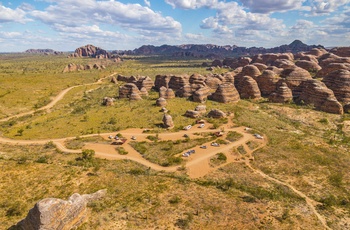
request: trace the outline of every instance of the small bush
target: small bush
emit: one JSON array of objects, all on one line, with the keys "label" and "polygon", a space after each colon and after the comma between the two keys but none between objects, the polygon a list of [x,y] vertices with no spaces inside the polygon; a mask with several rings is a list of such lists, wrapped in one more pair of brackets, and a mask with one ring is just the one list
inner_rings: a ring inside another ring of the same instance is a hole
[{"label": "small bush", "polygon": [[115,148],[120,155],[126,155],[129,153],[122,147],[117,147]]}]

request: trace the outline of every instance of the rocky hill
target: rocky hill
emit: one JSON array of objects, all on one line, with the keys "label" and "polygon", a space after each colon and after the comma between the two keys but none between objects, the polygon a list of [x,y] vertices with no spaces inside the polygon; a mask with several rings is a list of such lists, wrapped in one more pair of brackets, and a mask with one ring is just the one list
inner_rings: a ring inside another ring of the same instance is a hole
[{"label": "rocky hill", "polygon": [[227,57],[248,56],[252,56],[257,54],[274,53],[283,53],[287,52],[294,53],[309,51],[315,48],[325,48],[320,45],[309,45],[305,44],[299,40],[296,40],[288,45],[283,45],[276,47],[272,48],[254,47],[246,48],[248,47],[239,47],[235,45],[228,45],[222,46],[210,44],[204,44],[202,45],[194,44],[176,45],[178,46],[166,45],[158,46],[148,45],[144,45],[132,51],[128,51],[128,54],[145,55],[164,55],[182,57],[214,58]]},{"label": "rocky hill", "polygon": [[52,54],[56,55],[61,54],[64,52],[55,51],[52,49],[29,49],[24,52],[26,53],[41,54],[45,54],[47,55]]}]

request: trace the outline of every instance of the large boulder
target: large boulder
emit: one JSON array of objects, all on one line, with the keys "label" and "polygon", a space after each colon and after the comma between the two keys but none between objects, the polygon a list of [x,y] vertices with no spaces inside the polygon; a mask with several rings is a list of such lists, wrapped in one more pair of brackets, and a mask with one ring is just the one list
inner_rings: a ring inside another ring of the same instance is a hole
[{"label": "large boulder", "polygon": [[276,91],[276,86],[277,82],[281,79],[276,73],[270,70],[265,70],[261,75],[256,78],[256,81],[260,90],[262,96],[267,96]]},{"label": "large boulder", "polygon": [[180,89],[176,90],[176,91],[175,95],[179,97],[186,98],[190,98],[188,97],[192,96],[192,88],[190,84],[187,84],[183,86]]},{"label": "large boulder", "polygon": [[102,103],[102,105],[107,106],[113,106],[114,104],[115,99],[113,98],[108,97],[104,97]]},{"label": "large boulder", "polygon": [[192,94],[192,99],[195,103],[196,102],[202,103],[206,101],[208,97],[211,93],[210,92],[210,88],[206,86],[202,86],[204,87],[201,87]]},{"label": "large boulder", "polygon": [[192,110],[187,110],[184,116],[191,118],[197,118],[201,115],[198,111]]},{"label": "large boulder", "polygon": [[163,120],[163,125],[165,128],[169,128],[169,129],[174,127],[174,125],[173,120],[171,115],[165,113],[163,116],[162,122]]},{"label": "large boulder", "polygon": [[212,109],[208,114],[207,116],[210,118],[223,118],[227,117],[226,113],[225,113],[222,111],[218,109]]},{"label": "large boulder", "polygon": [[325,85],[333,91],[335,96],[337,100],[343,103],[349,103],[350,101],[350,71],[348,70],[344,70],[340,69],[342,70],[337,70],[332,72],[328,75],[324,77],[322,81],[326,84]]},{"label": "large boulder", "polygon": [[106,194],[107,190],[101,190],[93,194],[80,195],[76,193],[71,196],[68,200],[64,200],[53,198],[47,198],[40,201],[29,211],[27,216],[16,225],[16,229],[25,230],[39,230],[58,229],[63,230],[76,229],[82,225],[87,219],[87,205],[88,203],[101,198]]},{"label": "large boulder", "polygon": [[165,99],[161,97],[156,100],[156,105],[161,107],[165,107],[167,104],[167,103],[166,99]]},{"label": "large boulder", "polygon": [[302,101],[306,104],[310,104],[314,105],[315,109],[318,110],[330,113],[339,114],[343,114],[343,108],[341,104],[339,103],[334,95],[333,91],[326,87],[326,85],[320,81],[319,81],[315,79],[311,79],[301,83],[300,87],[301,87],[302,91],[298,99],[296,100],[301,101]]},{"label": "large boulder", "polygon": [[276,92],[272,93],[269,97],[269,101],[276,103],[284,103],[291,102],[293,99],[292,91],[285,82],[280,82],[276,85],[278,85]]},{"label": "large boulder", "polygon": [[256,99],[261,98],[261,93],[257,83],[252,77],[248,76],[243,76],[241,80],[239,82],[237,86],[237,89],[240,95],[240,98],[247,99]]},{"label": "large boulder", "polygon": [[212,100],[223,103],[227,103],[238,102],[240,99],[239,93],[238,92],[234,85],[231,83],[227,83],[229,84],[223,84],[219,85],[217,89],[209,98]]},{"label": "large boulder", "polygon": [[195,111],[197,111],[201,114],[207,113],[206,112],[206,105],[198,105],[197,107],[196,105]]}]

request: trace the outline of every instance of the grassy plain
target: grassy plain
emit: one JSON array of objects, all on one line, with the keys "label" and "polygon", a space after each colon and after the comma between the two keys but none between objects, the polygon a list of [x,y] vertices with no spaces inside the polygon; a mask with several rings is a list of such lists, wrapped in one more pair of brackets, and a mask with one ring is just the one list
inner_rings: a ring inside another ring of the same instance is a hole
[{"label": "grassy plain", "polygon": [[[231,163],[199,179],[189,179],[183,170],[173,173],[154,171],[129,160],[111,161],[93,158],[82,162],[80,154],[66,154],[56,150],[55,146],[49,143],[43,146],[38,145],[22,146],[0,144],[0,229],[7,228],[24,217],[29,209],[40,199],[51,197],[66,199],[75,192],[82,194],[108,188],[108,193],[106,197],[91,204],[89,220],[81,229],[148,229],[152,228],[171,229],[324,229],[304,200],[287,187],[270,181],[253,172],[244,163]],[[290,104],[286,105],[272,104],[261,101],[242,100],[238,103],[228,105],[207,101],[207,108],[218,108],[235,114],[234,124],[252,128],[252,132],[264,134],[268,141],[268,145],[254,153],[253,167],[272,177],[288,183],[318,202],[317,209],[326,219],[328,226],[334,229],[350,229],[350,176],[348,172],[350,163],[349,115],[333,115]],[[101,107],[101,99],[105,96],[118,96],[118,87],[105,80],[104,84],[78,87],[69,92],[50,112],[39,112],[33,115],[0,123],[2,135],[18,139],[42,139],[121,130],[129,127],[146,128],[158,128],[162,115],[154,104],[158,94],[152,91],[150,96],[141,101],[131,103],[126,100],[117,100],[114,107]],[[157,74],[207,72],[197,64],[203,60],[182,61],[178,60],[161,60],[145,58],[128,60],[121,64],[109,66],[106,70],[62,74],[63,67],[70,62],[91,62],[87,59],[67,59],[63,57],[22,55],[18,57],[0,56],[1,96],[0,101],[2,117],[30,110],[41,101],[49,102],[50,97],[69,86],[90,83],[115,71],[127,76],[141,74],[153,77]],[[175,123],[175,130],[195,121],[183,116],[187,109],[192,109],[198,104],[180,98],[168,101],[168,107]],[[225,161],[218,156],[213,163],[221,164]],[[80,145],[79,139],[71,145]]]}]

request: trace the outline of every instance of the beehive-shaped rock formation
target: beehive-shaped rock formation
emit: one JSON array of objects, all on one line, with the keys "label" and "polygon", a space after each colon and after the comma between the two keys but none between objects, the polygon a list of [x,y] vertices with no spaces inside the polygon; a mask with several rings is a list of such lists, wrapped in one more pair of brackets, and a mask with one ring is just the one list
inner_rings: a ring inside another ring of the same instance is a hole
[{"label": "beehive-shaped rock formation", "polygon": [[328,75],[324,77],[322,81],[324,82],[327,87],[333,91],[335,96],[337,100],[343,103],[349,103],[350,101],[350,71],[346,70],[337,70],[332,72]]},{"label": "beehive-shaped rock formation", "polygon": [[165,107],[167,104],[167,103],[166,99],[165,99],[161,97],[156,100],[156,105],[161,107]]},{"label": "beehive-shaped rock formation", "polygon": [[276,92],[272,93],[269,97],[269,101],[276,103],[282,103],[291,102],[293,99],[292,91],[287,85],[285,82],[281,82],[281,83],[276,84],[279,85],[277,88]]},{"label": "beehive-shaped rock formation", "polygon": [[330,113],[339,114],[343,114],[343,108],[341,104],[339,103],[334,95],[333,91],[328,88],[327,88],[325,84],[315,79],[311,79],[301,83],[300,87],[301,87],[302,91],[298,99],[298,101],[302,101],[307,104],[311,104],[314,105],[316,110],[318,110]]},{"label": "beehive-shaped rock formation", "polygon": [[227,103],[236,102],[240,100],[240,97],[238,92],[234,85],[231,83],[227,83],[229,84],[223,84],[219,85],[216,91],[210,97],[210,99],[215,101],[223,103]]},{"label": "beehive-shaped rock formation", "polygon": [[132,100],[138,100],[142,99],[140,95],[140,92],[136,85],[132,83],[126,83],[126,84],[121,87],[120,86],[119,93],[119,98],[130,98]]},{"label": "beehive-shaped rock formation", "polygon": [[180,97],[187,98],[191,96],[192,96],[192,88],[190,84],[187,84],[185,85],[179,89],[177,90],[176,91],[176,96]]},{"label": "beehive-shaped rock formation", "polygon": [[299,67],[296,67],[292,68],[283,70],[280,76],[285,79],[285,81],[290,89],[292,90],[294,98],[300,95],[300,91],[299,86],[303,81],[306,81],[312,78],[309,72]]},{"label": "beehive-shaped rock formation", "polygon": [[200,88],[194,92],[193,92],[192,96],[192,100],[195,102],[197,102],[201,103],[205,102],[210,94],[210,88],[206,86],[204,86]]},{"label": "beehive-shaped rock formation", "polygon": [[205,83],[210,89],[215,90],[217,89],[220,84],[222,84],[222,81],[219,79],[213,76],[208,76],[205,81]]},{"label": "beehive-shaped rock formation", "polygon": [[261,75],[261,73],[258,67],[254,65],[247,65],[243,67],[241,74],[243,76],[249,76],[255,79],[257,76]]},{"label": "beehive-shaped rock formation", "polygon": [[168,88],[169,86],[168,84],[171,78],[171,76],[169,75],[157,75],[155,78],[154,88],[158,91],[159,91],[161,87],[163,87]]},{"label": "beehive-shaped rock formation", "polygon": [[171,78],[168,84],[169,88],[173,89],[175,92],[186,85],[189,85],[189,76],[185,74],[183,75],[175,75],[171,76]]},{"label": "beehive-shaped rock formation", "polygon": [[206,105],[198,105],[197,107],[196,105],[195,111],[197,111],[201,114],[207,113],[206,112]]},{"label": "beehive-shaped rock formation", "polygon": [[256,99],[261,98],[261,93],[257,83],[252,77],[248,76],[243,76],[238,85],[237,84],[237,89],[240,95],[240,98],[247,99]]},{"label": "beehive-shaped rock formation", "polygon": [[318,71],[315,77],[318,78],[322,78],[330,74],[331,72],[342,69],[350,71],[350,64],[348,63],[330,63],[322,68],[322,69]]},{"label": "beehive-shaped rock formation", "polygon": [[305,60],[298,60],[295,64],[295,65],[308,71],[311,71],[316,72],[322,69],[321,68],[318,64],[319,63],[311,61]]},{"label": "beehive-shaped rock formation", "polygon": [[267,96],[276,91],[276,85],[277,83],[281,78],[274,72],[270,70],[265,70],[261,75],[256,78],[256,81],[260,90],[262,96]]}]

